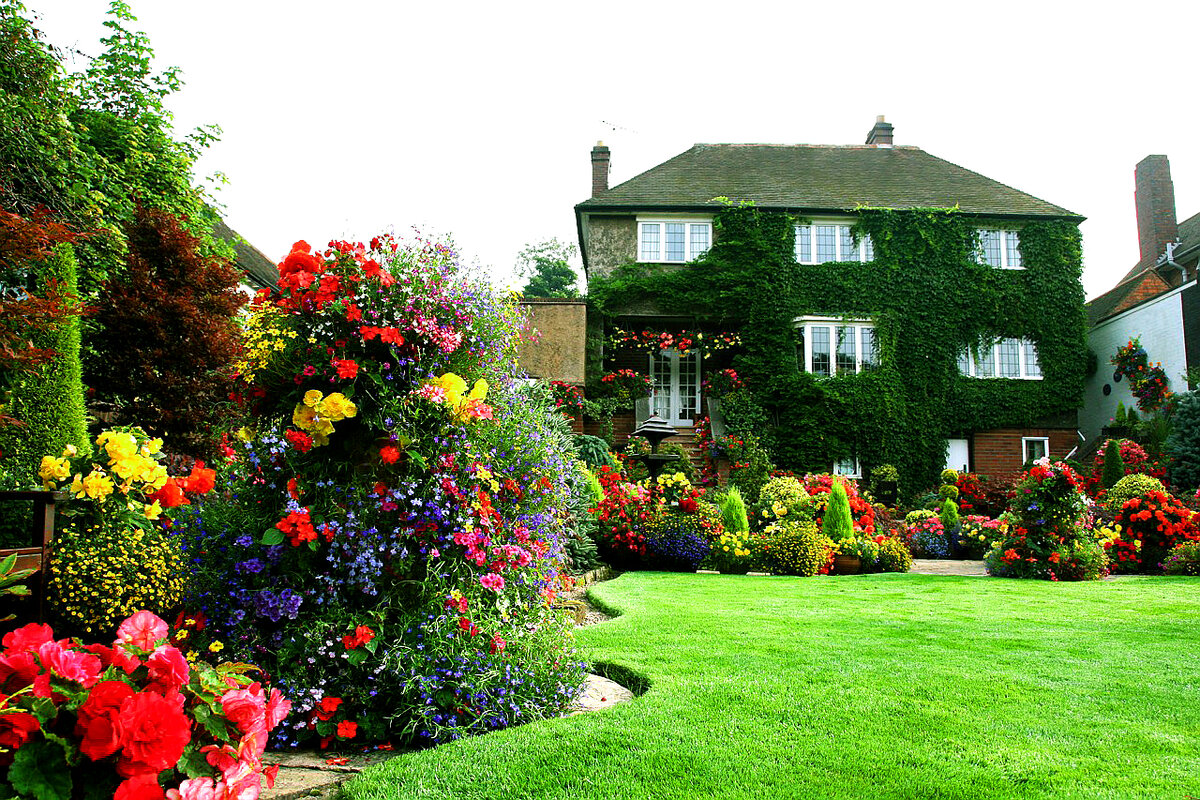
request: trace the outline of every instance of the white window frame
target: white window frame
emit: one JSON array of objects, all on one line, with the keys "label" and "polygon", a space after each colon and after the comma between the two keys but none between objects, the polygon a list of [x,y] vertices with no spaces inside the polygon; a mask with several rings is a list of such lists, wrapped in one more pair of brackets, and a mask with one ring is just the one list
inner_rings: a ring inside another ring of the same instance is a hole
[{"label": "white window frame", "polygon": [[[975,353],[972,349],[967,352],[966,357],[968,368],[966,372],[962,371],[961,355],[959,365],[960,373],[968,377],[984,379],[1004,378],[1011,380],[1042,380],[1044,376],[1041,371],[1040,360],[1036,355],[1036,344],[1027,339],[1019,339],[1009,337],[995,340],[981,353]],[[1000,357],[998,345],[1004,341],[1012,341],[1017,343],[1018,365],[1018,375],[1000,375]],[[991,374],[981,374],[981,361],[989,356],[992,369]],[[1030,350],[1034,351],[1034,356],[1037,363],[1037,374],[1032,371],[1029,356]]]},{"label": "white window frame", "polygon": [[[637,259],[639,263],[686,263],[694,260],[711,248],[713,240],[712,217],[680,216],[664,216],[644,217],[638,216],[637,221]],[[668,259],[665,224],[682,224],[684,228],[684,259]],[[659,225],[659,235],[657,253],[648,258],[643,250],[643,230],[648,225]],[[706,229],[708,246],[702,250],[693,250],[692,243],[694,227],[702,227]]]},{"label": "white window frame", "polygon": [[[857,456],[834,462],[831,470],[831,474],[853,479],[862,479],[862,474],[861,465]],[[851,461],[853,462],[852,472],[848,472],[842,471],[845,464]]]},{"label": "white window frame", "polygon": [[827,375],[823,373],[819,377],[830,377],[849,372],[839,372],[837,368],[837,359],[838,329],[845,328],[851,329],[855,338],[855,369],[853,374],[860,374],[864,369],[878,366],[879,356],[878,338],[876,332],[875,341],[876,361],[871,362],[864,359],[866,337],[862,334],[865,329],[875,332],[874,322],[869,319],[849,319],[825,316],[807,316],[794,319],[795,327],[803,332],[803,352],[797,354],[801,369],[806,372],[813,374],[813,337],[812,332],[814,328],[827,327],[830,332],[830,367]]},{"label": "white window frame", "polygon": [[[1020,252],[1020,235],[1018,230],[1014,229],[988,228],[982,228],[977,230],[980,241],[976,257],[978,263],[1005,269],[1024,269],[1023,258]],[[999,237],[1000,243],[999,263],[993,264],[988,261],[983,246],[983,239],[986,234],[994,234]]]},{"label": "white window frame", "polygon": [[1043,436],[1039,437],[1022,437],[1022,464],[1027,463],[1032,460],[1029,451],[1029,444],[1032,442],[1041,442],[1043,446],[1043,456],[1038,457],[1050,457],[1050,446],[1049,437]]},{"label": "white window frame", "polygon": [[[868,234],[863,234],[856,245],[852,244],[856,252],[856,258],[849,258],[849,253],[842,251],[843,229],[848,232],[856,224],[856,220],[836,219],[818,219],[802,225],[798,224],[794,226],[795,237],[794,256],[797,263],[806,264],[845,262],[865,263],[874,260],[873,244]],[[835,257],[831,259],[817,260],[817,227],[835,226]],[[802,260],[800,246],[802,229],[807,229],[809,238],[809,260]]]},{"label": "white window frame", "polygon": [[[658,352],[649,354],[649,375],[651,379],[651,391],[650,408],[652,413],[658,413],[658,378],[656,374],[655,357],[664,355],[670,359],[670,374],[666,378],[667,390],[666,405],[668,412],[663,418],[674,427],[689,427],[693,425],[693,420],[682,413],[684,393],[685,389],[690,389],[692,406],[699,415],[701,382],[700,373],[700,354],[698,350],[694,350],[683,356],[676,349],[665,349]],[[694,385],[689,387],[682,386],[680,363],[688,359],[692,360]]]}]

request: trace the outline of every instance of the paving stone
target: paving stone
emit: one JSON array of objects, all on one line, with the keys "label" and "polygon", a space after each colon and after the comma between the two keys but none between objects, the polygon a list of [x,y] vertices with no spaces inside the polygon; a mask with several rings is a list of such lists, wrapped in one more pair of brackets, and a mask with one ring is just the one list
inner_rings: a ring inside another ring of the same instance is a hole
[{"label": "paving stone", "polygon": [[981,560],[926,559],[914,559],[910,572],[915,574],[964,576],[986,576],[986,562]]}]

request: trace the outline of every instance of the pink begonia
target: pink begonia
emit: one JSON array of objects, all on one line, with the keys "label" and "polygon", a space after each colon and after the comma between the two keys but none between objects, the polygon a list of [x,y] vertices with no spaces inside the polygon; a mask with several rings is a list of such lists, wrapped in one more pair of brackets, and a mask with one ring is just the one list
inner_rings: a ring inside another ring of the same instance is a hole
[{"label": "pink begonia", "polygon": [[501,575],[494,573],[488,573],[480,577],[480,582],[484,587],[492,590],[498,593],[504,589],[505,581]]},{"label": "pink begonia", "polygon": [[292,706],[291,702],[276,688],[272,688],[265,707],[266,719],[268,728],[273,729],[290,713]]},{"label": "pink begonia", "polygon": [[59,677],[76,682],[88,689],[96,683],[103,668],[100,659],[90,653],[70,649],[55,641],[43,642],[38,649],[38,658],[43,666]]},{"label": "pink begonia", "polygon": [[[185,779],[178,789],[170,789],[166,791],[166,797],[170,800],[216,800],[218,789],[212,778],[204,777]],[[221,793],[219,797],[224,795],[224,785],[220,784]]]},{"label": "pink begonia", "polygon": [[153,613],[144,610],[136,613],[120,624],[117,633],[117,643],[129,644],[146,651],[153,651],[159,641],[168,638],[169,630],[167,623]]},{"label": "pink begonia", "polygon": [[148,676],[152,686],[165,690],[178,689],[187,683],[190,673],[189,665],[182,652],[176,647],[169,645],[162,645],[157,648],[147,660]]}]

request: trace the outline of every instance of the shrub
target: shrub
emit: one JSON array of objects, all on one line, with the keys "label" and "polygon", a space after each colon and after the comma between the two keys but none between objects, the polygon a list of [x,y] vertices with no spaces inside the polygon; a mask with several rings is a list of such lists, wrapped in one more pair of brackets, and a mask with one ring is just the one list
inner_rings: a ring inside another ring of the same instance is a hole
[{"label": "shrub", "polygon": [[1135,497],[1143,496],[1151,492],[1166,492],[1165,488],[1161,481],[1149,475],[1134,473],[1121,478],[1104,496],[1104,504],[1110,511],[1119,512],[1127,501]]},{"label": "shrub", "polygon": [[710,556],[710,564],[712,568],[727,574],[743,574],[750,569],[754,555],[754,547],[751,536],[748,530],[733,530],[726,527],[712,545]]},{"label": "shrub", "polygon": [[163,782],[173,797],[258,797],[264,774],[270,787],[278,767],[267,767],[261,762],[269,733],[287,717],[291,704],[277,689],[269,689],[251,675],[255,668],[246,664],[223,663],[214,667],[183,651],[186,630],[172,632],[163,620],[143,610],[122,623],[112,644],[84,645],[65,638],[56,641],[49,625],[30,624],[6,635],[0,661],[24,666],[8,671],[3,722],[6,756],[0,787],[7,796],[54,798],[86,797],[163,798]]},{"label": "shrub", "polygon": [[959,537],[965,558],[981,559],[989,550],[994,540],[1002,535],[1000,522],[981,515],[968,515],[962,518],[962,526]]},{"label": "shrub", "polygon": [[[1160,465],[1151,460],[1145,449],[1135,441],[1128,439],[1118,439],[1117,442],[1123,471],[1121,475],[1146,474],[1158,478],[1162,477],[1164,473]],[[1105,456],[1108,450],[1107,440],[1094,457],[1091,470],[1087,480],[1087,492],[1093,497],[1098,497],[1104,490],[1103,478],[1104,472]]]},{"label": "shrub", "polygon": [[805,488],[813,499],[813,515],[817,525],[821,527],[832,488],[835,483],[841,484],[847,496],[852,517],[854,532],[869,537],[875,536],[875,511],[872,505],[859,495],[857,484],[851,480],[826,473],[806,475],[802,482]]},{"label": "shrub", "polygon": [[[931,511],[926,514],[915,518],[914,522],[906,522],[906,532],[905,537],[911,548],[914,556],[939,559],[949,557],[951,549],[940,518]],[[921,512],[910,512],[910,517]]]},{"label": "shrub", "polygon": [[1109,439],[1104,449],[1101,481],[1105,489],[1111,489],[1125,474],[1125,465],[1121,458],[1120,449],[1117,440]]},{"label": "shrub", "polygon": [[772,572],[785,575],[808,576],[827,573],[833,556],[833,542],[819,533],[815,523],[806,521],[783,521],[765,530],[764,555]]},{"label": "shrub", "polygon": [[1180,396],[1177,404],[1171,416],[1172,429],[1165,443],[1165,450],[1171,456],[1170,476],[1173,483],[1190,490],[1200,487],[1200,393],[1189,392]]},{"label": "shrub", "polygon": [[769,454],[758,437],[747,433],[726,436],[722,441],[726,446],[730,462],[730,485],[736,487],[741,491],[746,502],[753,504],[759,503],[761,489],[767,482],[774,467]]},{"label": "shrub", "polygon": [[1200,533],[1194,521],[1194,514],[1170,495],[1162,491],[1152,490],[1125,502],[1115,520],[1120,528],[1119,537],[1111,544],[1110,555],[1116,567],[1123,572],[1159,572],[1171,550],[1185,540],[1200,540]]},{"label": "shrub", "polygon": [[1180,543],[1173,548],[1164,563],[1164,572],[1169,575],[1180,575],[1196,577],[1200,576],[1200,541],[1189,541]]},{"label": "shrub", "polygon": [[946,498],[943,502],[939,517],[948,536],[952,536],[956,537],[961,526],[961,520],[958,511],[958,507],[954,500],[950,498]]},{"label": "shrub", "polygon": [[605,440],[599,437],[581,434],[574,437],[574,441],[579,458],[586,464],[593,469],[605,466],[615,466],[615,460]]},{"label": "shrub", "polygon": [[893,572],[906,573],[911,569],[913,557],[908,547],[898,537],[884,537],[879,543],[879,551],[874,566],[875,570],[881,572]]},{"label": "shrub", "polygon": [[749,531],[749,523],[745,504],[740,490],[735,486],[730,486],[720,498],[719,506],[723,525],[727,533],[745,533]]},{"label": "shrub", "polygon": [[758,525],[770,524],[772,520],[811,518],[812,499],[799,480],[792,476],[778,476],[770,479],[761,489],[753,517],[753,521]]},{"label": "shrub", "polygon": [[646,555],[645,563],[648,567],[670,571],[694,572],[709,554],[711,550],[709,531],[700,515],[668,509],[662,511],[649,520],[642,529],[645,536]]},{"label": "shrub", "polygon": [[844,484],[839,481],[834,481],[828,502],[823,518],[821,528],[822,534],[832,541],[839,542],[854,538],[854,527],[848,498]]}]

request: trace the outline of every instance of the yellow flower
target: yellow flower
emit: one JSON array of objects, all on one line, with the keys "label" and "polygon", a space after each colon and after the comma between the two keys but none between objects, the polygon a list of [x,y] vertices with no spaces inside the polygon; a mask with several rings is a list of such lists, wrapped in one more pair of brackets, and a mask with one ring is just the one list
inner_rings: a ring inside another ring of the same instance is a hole
[{"label": "yellow flower", "polygon": [[144,515],[151,520],[158,520],[162,510],[158,500],[156,500],[152,503],[144,506]]},{"label": "yellow flower", "polygon": [[251,430],[247,427],[242,427],[236,432],[236,436],[241,440],[249,442],[253,437]]},{"label": "yellow flower", "polygon": [[222,642],[218,641],[213,641],[208,648],[209,651],[215,653],[220,652],[224,647]]},{"label": "yellow flower", "polygon": [[147,441],[143,447],[146,455],[152,456],[160,452],[164,441],[160,438],[154,438]]},{"label": "yellow flower", "polygon": [[88,497],[102,502],[114,489],[114,485],[111,479],[106,474],[99,470],[93,470],[86,478],[76,475],[71,488],[77,498]]},{"label": "yellow flower", "polygon": [[56,459],[51,456],[43,456],[38,474],[42,479],[45,488],[49,488],[51,484],[67,479],[70,475],[70,465],[67,459]]},{"label": "yellow flower", "polygon": [[310,390],[305,393],[303,400],[304,405],[313,408],[322,400],[323,394],[320,390]]},{"label": "yellow flower", "polygon": [[136,439],[133,434],[126,432],[105,431],[98,436],[96,443],[105,447],[110,460],[113,463],[130,457],[136,454],[138,445]]},{"label": "yellow flower", "polygon": [[294,410],[292,420],[297,427],[303,430],[311,430],[315,425],[317,418],[317,412],[311,407],[305,404],[297,404]]},{"label": "yellow flower", "polygon": [[65,458],[71,458],[75,457],[78,453],[78,448],[73,444],[68,444],[64,449],[62,455]]}]

